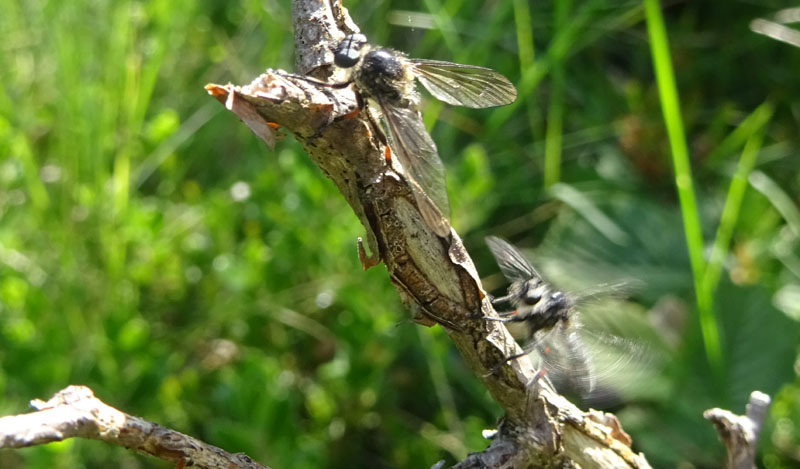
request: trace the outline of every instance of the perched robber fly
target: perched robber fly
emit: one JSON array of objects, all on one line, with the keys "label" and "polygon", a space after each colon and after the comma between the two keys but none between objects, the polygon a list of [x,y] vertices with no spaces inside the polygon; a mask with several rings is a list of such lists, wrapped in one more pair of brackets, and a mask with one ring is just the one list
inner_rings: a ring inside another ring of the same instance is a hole
[{"label": "perched robber fly", "polygon": [[389,141],[379,132],[379,138],[388,145],[402,167],[424,220],[438,236],[446,237],[450,235],[449,204],[446,192],[444,168],[437,152],[437,147],[427,132],[418,109],[420,96],[415,87],[414,78],[418,79],[433,96],[449,104],[480,108],[509,104],[516,100],[517,91],[506,77],[488,68],[431,60],[409,58],[398,51],[370,46],[364,34],[350,34],[333,48],[335,66],[349,71],[349,77],[345,82],[333,84],[308,80],[328,87],[341,88],[354,85],[360,109],[367,103],[378,108],[389,134]]},{"label": "perched robber fly", "polygon": [[493,300],[494,304],[509,303],[515,308],[512,312],[500,313],[500,317],[485,317],[486,320],[505,322],[522,322],[527,328],[527,341],[523,346],[523,353],[507,357],[503,363],[537,351],[542,363],[539,372],[546,373],[558,390],[568,389],[586,397],[594,390],[595,382],[591,361],[578,333],[580,327],[575,316],[575,300],[563,292],[555,289],[545,281],[536,270],[514,246],[497,237],[487,237],[486,241],[504,275],[511,283],[508,290],[508,295]]}]

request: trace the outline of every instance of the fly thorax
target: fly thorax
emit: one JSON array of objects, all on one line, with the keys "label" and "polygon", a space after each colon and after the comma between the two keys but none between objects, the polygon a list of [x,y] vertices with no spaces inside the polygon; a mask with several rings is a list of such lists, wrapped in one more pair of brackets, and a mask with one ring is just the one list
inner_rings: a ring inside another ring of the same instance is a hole
[{"label": "fly thorax", "polygon": [[403,57],[399,54],[387,49],[378,49],[368,52],[362,59],[362,63],[354,77],[357,87],[371,97],[379,97],[383,100],[402,107],[408,107],[408,98],[413,96],[413,78]]},{"label": "fly thorax", "polygon": [[552,290],[548,293],[547,300],[542,304],[547,306],[547,314],[551,316],[557,320],[566,322],[569,318],[569,314],[572,304],[568,296],[563,293],[562,291]]}]

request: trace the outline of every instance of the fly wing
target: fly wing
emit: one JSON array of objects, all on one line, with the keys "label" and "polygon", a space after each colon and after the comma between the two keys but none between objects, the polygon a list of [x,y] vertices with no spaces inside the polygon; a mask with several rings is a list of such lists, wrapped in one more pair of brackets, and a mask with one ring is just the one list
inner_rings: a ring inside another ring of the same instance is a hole
[{"label": "fly wing", "polygon": [[428,134],[418,111],[412,107],[403,107],[390,105],[383,100],[377,99],[391,137],[391,148],[404,170],[418,206],[424,219],[437,235],[444,237],[450,236],[449,207],[449,200],[446,192],[445,173],[443,165],[438,155],[436,145]]},{"label": "fly wing", "polygon": [[624,300],[629,298],[641,288],[640,281],[633,279],[628,279],[615,283],[606,283],[595,285],[591,287],[571,292],[571,294],[577,304],[586,305],[601,303],[608,300]]},{"label": "fly wing", "polygon": [[578,320],[570,322],[568,327],[560,326],[547,335],[536,348],[544,369],[559,392],[571,392],[580,396],[584,402],[594,408],[603,409],[646,394],[652,389],[652,382],[658,375],[663,363],[663,358],[655,348],[642,337],[622,337],[615,335],[610,331],[597,331]]},{"label": "fly wing", "polygon": [[409,59],[414,68],[416,77],[431,94],[438,99],[452,105],[459,105],[474,108],[481,108],[505,105],[514,102],[517,96],[517,90],[505,76],[489,68],[448,62],[422,59]]},{"label": "fly wing", "polygon": [[535,269],[515,247],[501,238],[490,236],[486,238],[486,242],[495,258],[497,263],[504,275],[510,282],[519,281],[526,281],[535,278],[542,278]]},{"label": "fly wing", "polygon": [[552,383],[560,393],[571,393],[584,398],[589,397],[595,389],[597,375],[584,340],[579,334],[580,325],[570,325],[562,322],[550,331],[542,334],[536,342],[535,349],[539,356],[541,368],[546,372]]}]

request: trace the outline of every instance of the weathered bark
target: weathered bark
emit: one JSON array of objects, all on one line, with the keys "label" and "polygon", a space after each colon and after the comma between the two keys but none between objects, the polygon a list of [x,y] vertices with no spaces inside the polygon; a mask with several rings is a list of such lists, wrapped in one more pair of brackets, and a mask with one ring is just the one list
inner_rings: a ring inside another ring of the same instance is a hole
[{"label": "weathered bark", "polygon": [[726,469],[752,469],[756,467],[755,460],[758,439],[766,412],[771,401],[769,396],[758,391],[753,391],[750,396],[745,415],[741,416],[736,415],[729,411],[717,408],[710,409],[704,412],[704,417],[714,424],[720,439],[726,447],[727,454]]},{"label": "weathered bark", "polygon": [[[567,465],[618,467],[648,467],[644,458],[615,436],[624,434],[600,422],[617,421],[609,413],[598,419],[581,411],[546,386],[545,379],[530,387],[536,372],[527,359],[511,360],[498,371],[495,367],[511,354],[519,352],[517,344],[502,324],[483,320],[484,316],[496,314],[481,285],[477,272],[457,233],[453,230],[447,240],[438,236],[425,224],[401,170],[385,158],[383,145],[370,131],[370,125],[364,116],[335,122],[316,138],[310,138],[319,128],[352,111],[357,103],[353,91],[323,88],[281,71],[269,70],[244,87],[208,85],[207,90],[236,114],[270,146],[274,143],[276,128],[295,135],[310,157],[333,182],[345,198],[365,228],[371,257],[367,256],[359,239],[359,254],[365,269],[383,260],[392,283],[405,302],[416,311],[416,321],[427,326],[437,323],[444,328],[468,364],[506,413],[495,437],[485,452],[468,457],[459,467],[553,467]],[[297,72],[326,80],[333,75],[331,46],[348,34],[359,30],[336,0],[317,1],[295,0],[293,4]]]},{"label": "weathered bark", "polygon": [[83,386],[70,386],[55,394],[49,401],[33,400],[30,405],[37,411],[30,413],[0,418],[0,448],[19,448],[59,441],[75,437],[100,440],[115,445],[127,448],[165,460],[176,462],[179,467],[186,465],[202,468],[257,469],[269,469],[243,454],[233,454],[178,432],[124,413],[97,399],[91,389]]}]

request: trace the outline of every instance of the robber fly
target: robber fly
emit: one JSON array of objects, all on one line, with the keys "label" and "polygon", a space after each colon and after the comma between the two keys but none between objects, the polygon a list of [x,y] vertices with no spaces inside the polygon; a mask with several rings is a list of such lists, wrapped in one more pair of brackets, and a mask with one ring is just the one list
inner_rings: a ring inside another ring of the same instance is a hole
[{"label": "robber fly", "polygon": [[523,347],[523,353],[506,358],[501,364],[528,354],[536,350],[543,363],[541,371],[546,372],[556,388],[573,390],[584,396],[589,395],[593,391],[595,384],[592,364],[578,333],[580,327],[575,316],[575,301],[572,297],[548,284],[536,270],[514,246],[497,237],[488,237],[486,241],[502,272],[510,284],[507,295],[493,300],[495,304],[510,303],[514,308],[512,312],[500,313],[500,317],[485,317],[486,320],[505,322],[523,322],[527,328],[527,341]]},{"label": "robber fly", "polygon": [[441,61],[409,58],[404,54],[390,49],[370,47],[364,34],[350,34],[334,47],[334,65],[349,72],[349,78],[345,82],[332,84],[319,82],[325,86],[339,88],[354,85],[360,109],[366,103],[378,108],[389,134],[389,141],[379,132],[379,138],[388,145],[403,169],[423,218],[438,236],[446,237],[450,235],[449,204],[446,192],[444,168],[437,152],[437,147],[427,132],[418,109],[420,94],[415,90],[414,78],[418,79],[433,96],[449,104],[480,108],[509,104],[516,100],[517,91],[506,77],[488,68]]}]

